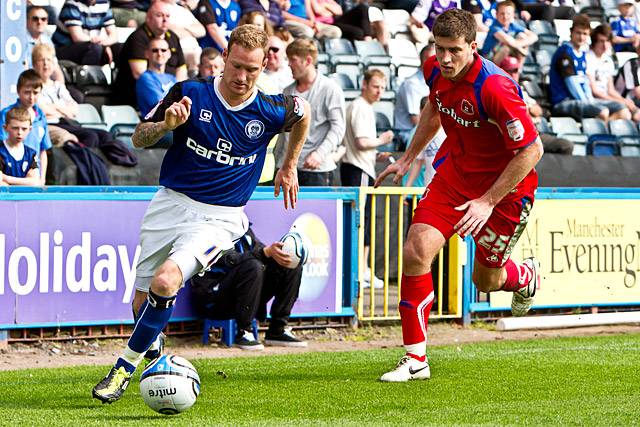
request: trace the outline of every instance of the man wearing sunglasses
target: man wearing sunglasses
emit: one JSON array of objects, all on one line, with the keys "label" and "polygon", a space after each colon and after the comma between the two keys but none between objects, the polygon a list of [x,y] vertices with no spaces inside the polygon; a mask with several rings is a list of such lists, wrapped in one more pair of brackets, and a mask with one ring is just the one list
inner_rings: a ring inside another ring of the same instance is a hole
[{"label": "man wearing sunglasses", "polygon": [[264,72],[271,80],[275,85],[278,93],[282,92],[284,88],[293,82],[292,74],[286,59],[286,45],[278,36],[270,36],[267,55],[267,64]]},{"label": "man wearing sunglasses", "polygon": [[148,63],[148,68],[140,77],[136,83],[136,95],[139,108],[142,116],[146,116],[149,111],[161,100],[168,91],[176,82],[176,77],[165,70],[167,62],[171,56],[171,52],[168,43],[165,39],[155,38],[150,41],[149,46],[146,51],[146,56]]},{"label": "man wearing sunglasses", "polygon": [[[33,68],[31,59],[33,47],[37,44],[46,44],[54,47],[53,43],[50,37],[46,34],[46,30],[48,23],[48,13],[43,7],[37,6],[28,7],[27,14],[27,46],[25,50],[25,60],[28,68]],[[57,61],[55,61],[54,70],[52,75],[52,79],[64,84],[64,77]]]}]

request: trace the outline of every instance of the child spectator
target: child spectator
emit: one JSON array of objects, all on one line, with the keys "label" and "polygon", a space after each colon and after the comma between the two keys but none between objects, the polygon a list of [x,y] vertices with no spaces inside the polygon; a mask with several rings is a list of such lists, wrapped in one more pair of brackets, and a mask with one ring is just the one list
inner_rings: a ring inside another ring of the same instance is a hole
[{"label": "child spectator", "polygon": [[137,100],[141,114],[144,117],[164,96],[168,91],[176,82],[176,77],[164,71],[171,54],[169,46],[166,39],[156,38],[151,40],[148,48],[146,54],[148,65],[147,69],[136,82],[136,92]]},{"label": "child spectator", "polygon": [[636,47],[640,44],[640,30],[634,14],[634,4],[632,0],[618,0],[618,8],[621,16],[611,21],[611,28],[613,32],[613,42],[615,52],[626,51],[634,52]]},{"label": "child spectator", "polygon": [[538,38],[536,34],[515,22],[515,5],[511,0],[507,0],[497,4],[496,15],[496,19],[491,25],[482,50],[482,55],[498,64],[507,56],[516,56],[522,63],[527,55],[529,46],[535,43]]},{"label": "child spectator", "polygon": [[[31,115],[31,127],[23,142],[25,146],[31,148],[38,154],[36,158],[39,168],[41,184],[44,186],[48,162],[47,151],[52,146],[49,134],[46,117],[44,113],[36,104],[43,87],[43,81],[36,71],[29,69],[20,74],[17,85],[18,100],[13,104],[0,111],[0,125],[4,125],[6,122],[5,118],[8,111],[14,107],[24,107]],[[0,139],[5,140],[9,137],[3,128],[0,132]]]},{"label": "child spectator", "polygon": [[0,185],[9,185],[38,186],[42,184],[41,183],[36,159],[37,155],[36,151],[29,147],[24,145],[24,141],[30,132],[31,128],[31,114],[29,110],[23,107],[16,106],[10,109],[6,112],[6,119],[3,127],[7,135],[6,139],[0,144]]}]

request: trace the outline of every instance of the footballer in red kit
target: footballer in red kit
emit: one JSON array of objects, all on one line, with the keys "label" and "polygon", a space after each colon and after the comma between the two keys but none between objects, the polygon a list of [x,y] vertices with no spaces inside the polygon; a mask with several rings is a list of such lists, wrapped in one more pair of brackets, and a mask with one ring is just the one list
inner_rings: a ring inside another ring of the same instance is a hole
[{"label": "footballer in red kit", "polygon": [[436,173],[417,206],[403,251],[403,270],[399,308],[401,316],[405,354],[394,369],[381,376],[381,381],[396,382],[430,378],[430,370],[426,355],[426,334],[429,315],[434,298],[431,265],[436,255],[454,233],[464,237],[471,235],[476,243],[473,282],[481,292],[501,291],[512,292],[512,314],[520,317],[529,311],[540,280],[538,262],[533,257],[518,263],[510,259],[511,252],[526,225],[537,186],[537,175],[534,168],[543,153],[542,144],[525,104],[520,87],[500,68],[477,54],[475,36],[476,26],[473,14],[454,8],[439,15],[433,28],[437,54],[423,63],[424,78],[430,88],[429,99],[421,113],[414,138],[404,155],[379,175],[376,186],[388,175],[395,174],[394,181],[399,182],[423,147],[442,126],[447,136],[433,163]]}]

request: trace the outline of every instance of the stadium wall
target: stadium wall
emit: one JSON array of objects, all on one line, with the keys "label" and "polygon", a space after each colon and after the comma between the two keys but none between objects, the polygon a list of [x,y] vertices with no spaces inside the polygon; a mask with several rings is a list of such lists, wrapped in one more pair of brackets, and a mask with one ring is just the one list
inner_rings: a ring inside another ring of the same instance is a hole
[{"label": "stadium wall", "polygon": [[[541,261],[542,278],[541,287],[537,291],[534,309],[586,307],[624,307],[640,305],[640,205],[640,188],[540,188],[527,228],[514,250],[512,258],[520,260],[533,255]],[[471,283],[470,274],[464,276],[464,309],[467,317],[474,312],[508,310],[512,295],[499,292],[488,295],[478,293]],[[472,265],[474,249],[471,242],[468,242],[468,264]]]},{"label": "stadium wall", "polygon": [[[101,325],[131,323],[130,305],[134,289],[135,267],[139,255],[138,232],[144,212],[157,187],[50,187],[43,190],[5,187],[0,192],[0,284],[0,329],[58,326]],[[293,309],[293,317],[354,316],[353,299],[355,295],[353,267],[357,253],[355,209],[357,190],[343,189],[301,191],[297,209],[284,211],[281,200],[273,200],[273,188],[259,188],[245,209],[258,237],[266,243],[276,241],[294,226],[307,237],[310,250],[309,260],[305,266],[299,298]],[[173,321],[194,319],[187,286],[181,290],[180,301],[172,317]]]},{"label": "stadium wall", "polygon": [[0,109],[14,102],[17,96],[17,91],[16,87],[17,77],[25,68],[26,34],[26,2],[21,0],[0,0]]}]

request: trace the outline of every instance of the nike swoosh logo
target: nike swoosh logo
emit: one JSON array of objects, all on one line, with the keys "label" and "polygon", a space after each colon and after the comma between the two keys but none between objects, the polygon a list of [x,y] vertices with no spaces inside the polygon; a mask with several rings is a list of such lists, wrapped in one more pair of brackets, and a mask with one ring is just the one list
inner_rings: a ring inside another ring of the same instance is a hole
[{"label": "nike swoosh logo", "polygon": [[429,367],[427,366],[424,367],[416,370],[414,370],[411,368],[409,368],[409,373],[412,375],[414,375],[418,373],[427,368]]}]

